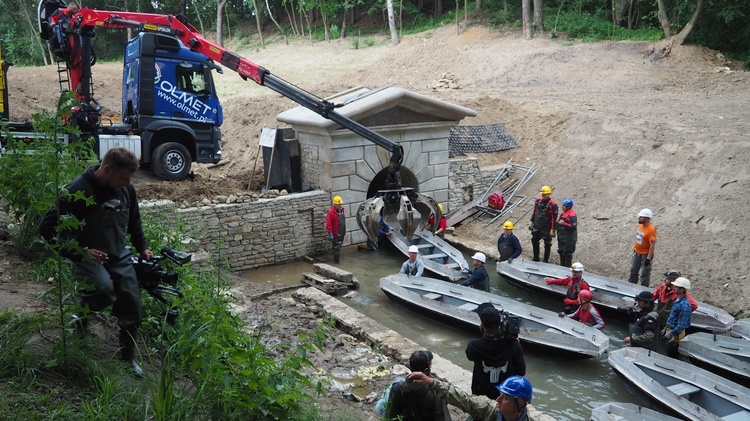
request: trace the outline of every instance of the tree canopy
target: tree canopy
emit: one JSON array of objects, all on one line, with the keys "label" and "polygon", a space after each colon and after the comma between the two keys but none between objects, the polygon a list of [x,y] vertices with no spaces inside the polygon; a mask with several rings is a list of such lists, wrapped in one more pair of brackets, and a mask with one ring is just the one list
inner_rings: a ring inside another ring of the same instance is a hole
[{"label": "tree canopy", "polygon": [[[81,6],[107,10],[127,10],[147,13],[182,14],[209,39],[258,37],[256,16],[265,31],[301,36],[338,37],[353,33],[375,31],[388,34],[389,26],[386,0],[201,0],[89,0]],[[551,30],[562,15],[583,19],[598,19],[604,24],[633,31],[644,30],[663,30],[665,20],[672,33],[679,33],[689,22],[699,0],[546,0],[544,4],[545,30]],[[424,29],[467,13],[472,20],[494,26],[519,24],[521,20],[521,0],[485,0],[467,3],[461,0],[392,0],[401,33]],[[750,52],[750,2],[731,0],[702,0],[701,13],[686,41],[717,49],[732,57],[749,62]],[[5,55],[18,65],[40,65],[45,63],[46,48],[38,39],[36,17],[37,0],[0,0],[0,38],[5,38]],[[98,59],[120,59],[127,37],[123,31],[100,31],[96,47]],[[664,19],[660,20],[659,3],[663,6]],[[217,37],[217,28],[221,28],[221,37]],[[217,14],[217,6],[224,3],[221,9]]]}]

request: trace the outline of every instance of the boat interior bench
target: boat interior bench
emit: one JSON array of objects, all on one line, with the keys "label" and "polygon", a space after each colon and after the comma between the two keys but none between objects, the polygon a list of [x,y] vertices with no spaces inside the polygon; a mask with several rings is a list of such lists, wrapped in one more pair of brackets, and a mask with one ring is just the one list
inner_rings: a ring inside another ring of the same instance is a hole
[{"label": "boat interior bench", "polygon": [[476,311],[478,307],[478,305],[474,303],[466,303],[458,307],[459,308],[468,311]]},{"label": "boat interior bench", "polygon": [[443,253],[434,253],[436,254],[422,255],[423,259],[432,260],[442,259],[447,257],[447,254]]},{"label": "boat interior bench", "polygon": [[428,293],[423,295],[424,298],[432,300],[438,300],[443,297],[442,296],[441,294],[433,293]]},{"label": "boat interior bench", "polygon": [[737,412],[732,414],[730,414],[723,417],[722,416],[722,420],[727,421],[745,421],[750,420],[750,412],[745,410],[741,410]]},{"label": "boat interior bench", "polygon": [[682,397],[687,399],[691,395],[700,391],[700,388],[688,383],[681,382],[667,387],[667,389],[676,394]]}]

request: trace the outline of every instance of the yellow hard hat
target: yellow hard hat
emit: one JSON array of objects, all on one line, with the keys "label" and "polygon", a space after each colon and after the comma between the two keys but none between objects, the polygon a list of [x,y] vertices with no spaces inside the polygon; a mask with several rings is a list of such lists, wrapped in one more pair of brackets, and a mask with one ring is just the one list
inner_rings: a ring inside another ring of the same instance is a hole
[{"label": "yellow hard hat", "polygon": [[510,221],[506,221],[503,225],[503,229],[509,230],[513,230],[514,228],[514,226],[512,222]]},{"label": "yellow hard hat", "polygon": [[343,200],[342,197],[337,195],[333,199],[333,204],[337,205],[341,205],[343,204]]},{"label": "yellow hard hat", "polygon": [[542,187],[540,191],[541,194],[551,194],[552,192],[552,190],[550,186],[545,185],[545,186]]},{"label": "yellow hard hat", "polygon": [[439,203],[438,206],[439,209],[442,213],[443,211],[443,205]]}]

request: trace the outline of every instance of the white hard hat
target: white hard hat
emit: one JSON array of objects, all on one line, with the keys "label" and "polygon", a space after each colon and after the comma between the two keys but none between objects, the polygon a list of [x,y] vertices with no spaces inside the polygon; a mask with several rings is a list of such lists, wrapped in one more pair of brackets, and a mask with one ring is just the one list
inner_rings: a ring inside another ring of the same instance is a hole
[{"label": "white hard hat", "polygon": [[574,263],[573,263],[570,269],[573,271],[584,271],[584,267],[580,262],[576,262]]},{"label": "white hard hat", "polygon": [[409,253],[418,253],[419,251],[418,247],[415,245],[411,245],[408,250]]},{"label": "white hard hat", "polygon": [[691,287],[689,279],[688,279],[684,277],[679,277],[674,281],[672,283],[673,286],[685,288],[688,291]]},{"label": "white hard hat", "polygon": [[481,262],[484,263],[486,262],[486,257],[484,253],[478,252],[472,256],[472,258]]},{"label": "white hard hat", "polygon": [[652,210],[648,209],[649,208],[645,208],[641,210],[640,211],[637,216],[639,217],[643,217],[651,219],[653,218],[653,214]]}]

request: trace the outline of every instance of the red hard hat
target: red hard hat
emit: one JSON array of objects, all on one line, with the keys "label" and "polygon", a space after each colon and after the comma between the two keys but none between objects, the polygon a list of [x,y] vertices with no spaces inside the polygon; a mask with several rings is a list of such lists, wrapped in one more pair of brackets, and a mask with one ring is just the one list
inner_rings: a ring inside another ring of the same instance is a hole
[{"label": "red hard hat", "polygon": [[581,290],[578,294],[578,298],[585,302],[590,302],[592,299],[592,293],[588,290]]}]

